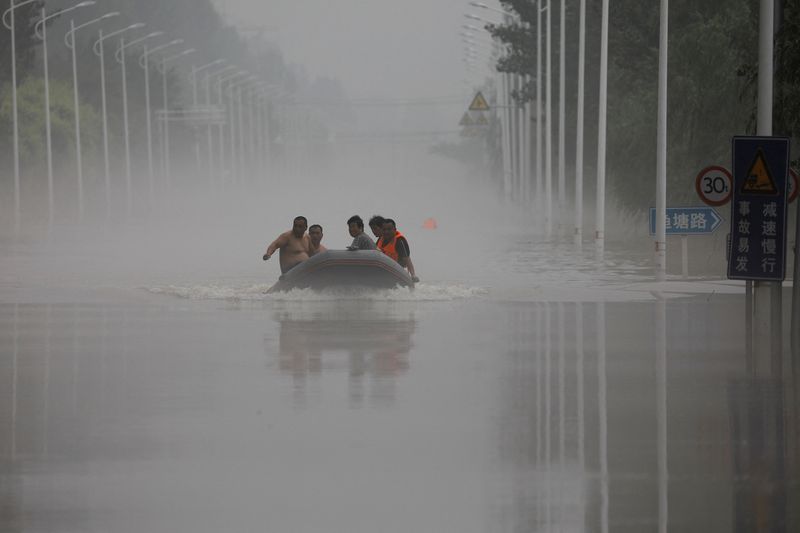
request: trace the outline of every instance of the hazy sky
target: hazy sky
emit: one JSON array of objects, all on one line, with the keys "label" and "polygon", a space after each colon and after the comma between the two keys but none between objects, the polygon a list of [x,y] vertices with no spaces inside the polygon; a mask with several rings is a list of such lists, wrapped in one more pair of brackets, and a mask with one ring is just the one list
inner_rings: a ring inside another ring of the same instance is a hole
[{"label": "hazy sky", "polygon": [[[465,0],[214,0],[230,22],[238,26],[265,26],[273,40],[279,44],[288,62],[304,65],[310,76],[325,75],[339,78],[350,96],[355,98],[374,97],[409,98],[463,95],[464,65],[462,61],[462,44],[458,33],[462,24],[468,22],[464,17],[464,12],[481,10],[469,7]],[[497,6],[496,2],[488,0],[489,5]]]}]

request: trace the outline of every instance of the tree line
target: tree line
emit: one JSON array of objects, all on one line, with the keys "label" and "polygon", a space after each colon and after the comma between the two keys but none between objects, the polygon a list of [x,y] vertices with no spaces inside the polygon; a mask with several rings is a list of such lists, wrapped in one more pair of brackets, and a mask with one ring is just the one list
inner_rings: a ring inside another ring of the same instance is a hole
[{"label": "tree line", "polygon": [[[280,50],[257,35],[244,34],[227,23],[209,0],[105,0],[90,7],[82,8],[48,21],[47,27],[53,149],[56,157],[65,162],[74,161],[74,144],[72,72],[70,52],[63,43],[71,18],[78,24],[112,11],[121,13],[102,27],[107,33],[141,21],[147,25],[136,33],[130,32],[129,40],[154,31],[164,31],[163,40],[153,39],[152,46],[178,38],[183,39],[187,48],[196,48],[190,62],[199,65],[221,58],[291,93],[298,84],[292,70],[285,64]],[[40,19],[43,6],[49,14],[74,5],[78,0],[35,1],[15,9],[16,35],[16,56],[20,137],[20,156],[24,174],[41,178],[45,158],[44,91],[42,63],[42,43],[34,33],[34,26]],[[99,25],[78,32],[76,44],[83,145],[86,154],[88,175],[99,173],[99,148],[102,142],[99,115],[101,89],[99,60],[91,49],[98,36]],[[11,162],[12,117],[11,104],[11,32],[0,27],[0,144],[8,149],[0,150],[0,183],[7,186],[12,177]],[[128,99],[132,147],[135,156],[142,156],[146,150],[143,132],[145,123],[144,72],[137,63],[141,48],[130,52],[127,67]],[[120,65],[114,59],[118,38],[106,40],[106,83],[112,151],[120,156],[122,128],[122,94]],[[169,70],[170,108],[179,108],[188,104],[191,94],[185,68]],[[151,65],[151,107],[161,108],[161,77]],[[271,133],[276,137],[281,132],[276,128]]]},{"label": "tree line", "polygon": [[[758,0],[671,0],[669,8],[668,143],[668,205],[695,202],[694,177],[701,168],[714,164],[730,167],[730,140],[733,135],[755,134],[758,45]],[[609,22],[608,123],[607,171],[609,192],[628,210],[639,212],[655,204],[657,90],[659,30],[659,3],[636,0],[610,0]],[[800,128],[800,0],[779,1],[776,29],[774,134],[798,139]],[[493,36],[504,44],[504,54],[497,62],[497,71],[531,76],[532,81],[513,95],[519,103],[535,99],[537,2],[529,0],[500,0],[504,9],[518,16],[511,22],[486,26]],[[601,6],[600,0],[587,0],[585,172],[587,191],[591,195],[596,162]],[[568,173],[574,160],[577,90],[579,1],[566,0],[566,152]],[[554,114],[557,118],[559,33],[558,0],[551,0],[552,29]],[[543,22],[542,48],[546,47]],[[559,125],[554,117],[554,136]]]}]

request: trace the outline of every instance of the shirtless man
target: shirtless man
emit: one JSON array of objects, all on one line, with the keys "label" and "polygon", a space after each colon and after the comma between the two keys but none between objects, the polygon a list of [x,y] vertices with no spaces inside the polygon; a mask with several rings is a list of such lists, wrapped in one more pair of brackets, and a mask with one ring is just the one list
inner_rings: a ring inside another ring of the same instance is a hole
[{"label": "shirtless man", "polygon": [[307,224],[307,220],[304,216],[299,216],[294,219],[292,229],[279,235],[268,247],[265,254],[263,256],[263,260],[269,260],[276,250],[280,250],[279,260],[282,274],[284,274],[302,262],[309,258],[310,241],[308,235],[306,235]]},{"label": "shirtless man", "polygon": [[315,224],[310,226],[308,231],[309,237],[309,256],[312,256],[322,252],[327,251],[327,249],[324,245],[320,244],[323,237],[323,230],[320,224]]}]

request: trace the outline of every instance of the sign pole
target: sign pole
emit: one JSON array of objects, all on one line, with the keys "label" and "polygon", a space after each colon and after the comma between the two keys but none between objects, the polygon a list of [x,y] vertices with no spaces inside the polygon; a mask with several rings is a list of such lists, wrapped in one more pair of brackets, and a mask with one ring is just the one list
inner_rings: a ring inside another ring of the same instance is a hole
[{"label": "sign pole", "polygon": [[800,370],[800,202],[795,211],[795,229],[794,252],[793,284],[792,301],[792,306],[790,327],[791,335],[791,346],[793,354],[793,367],[795,371]]},{"label": "sign pole", "polygon": [[[768,359],[773,360],[775,351],[780,352],[780,290],[781,286],[780,282],[767,282],[755,281],[754,286],[753,310],[754,344],[756,351],[756,368]],[[757,120],[757,136],[772,136],[773,89],[774,25],[774,0],[760,0],[759,25],[758,109]],[[773,361],[771,370],[776,370]],[[771,316],[777,310],[777,315]]]},{"label": "sign pole", "polygon": [[682,277],[685,281],[688,277],[689,270],[688,265],[688,237],[685,235],[681,235],[681,244],[682,266]]},{"label": "sign pole", "polygon": [[[666,215],[667,169],[667,79],[668,43],[668,0],[661,0],[659,62],[658,107],[657,130],[657,176],[656,199],[657,220],[655,244],[655,257],[656,277],[657,281],[664,281],[666,277],[666,234],[665,219]],[[684,267],[683,272],[684,280],[687,276],[686,238],[682,236],[682,250]]]}]

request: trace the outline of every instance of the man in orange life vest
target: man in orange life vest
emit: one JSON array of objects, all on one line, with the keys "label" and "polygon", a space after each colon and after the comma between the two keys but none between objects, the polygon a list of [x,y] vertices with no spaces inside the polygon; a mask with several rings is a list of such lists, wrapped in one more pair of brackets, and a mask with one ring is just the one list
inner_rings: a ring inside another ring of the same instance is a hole
[{"label": "man in orange life vest", "polygon": [[419,278],[417,278],[413,264],[410,257],[410,249],[407,240],[401,233],[396,230],[396,225],[393,219],[386,218],[383,223],[382,230],[383,235],[378,240],[377,247],[384,253],[396,261],[405,268],[407,268],[414,282],[419,282]]}]

